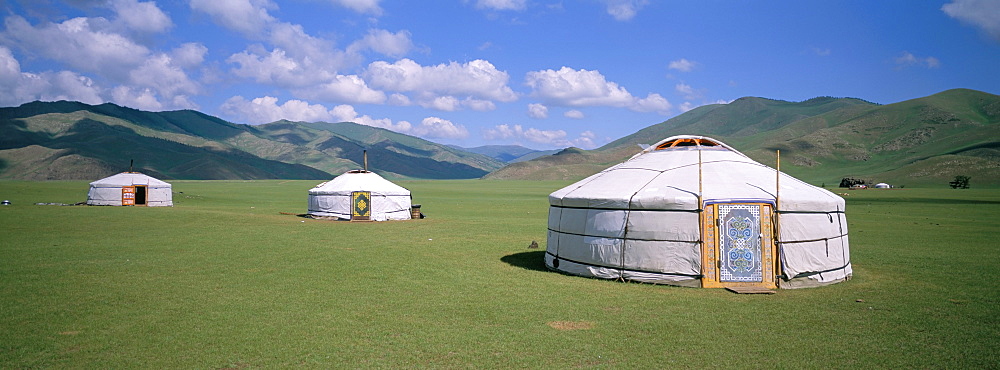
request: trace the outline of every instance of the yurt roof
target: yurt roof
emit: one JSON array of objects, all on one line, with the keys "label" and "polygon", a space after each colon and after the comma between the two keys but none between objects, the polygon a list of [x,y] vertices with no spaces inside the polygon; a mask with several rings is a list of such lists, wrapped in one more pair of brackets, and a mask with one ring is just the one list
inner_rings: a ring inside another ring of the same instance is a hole
[{"label": "yurt roof", "polygon": [[410,195],[410,191],[381,177],[377,173],[361,170],[355,170],[344,173],[329,181],[320,184],[309,190],[309,194],[322,195],[350,195],[351,192],[358,191],[368,191],[373,194],[390,195]]},{"label": "yurt roof", "polygon": [[[659,141],[626,161],[550,194],[550,204],[558,206],[591,208],[630,209],[697,210],[699,189],[704,202],[774,202],[776,195],[776,170],[755,161],[718,140],[700,136],[676,136]],[[844,209],[844,199],[830,192],[782,173],[780,177],[781,211],[835,211]]]},{"label": "yurt roof", "polygon": [[172,186],[168,183],[144,174],[136,172],[123,172],[90,183],[91,186],[102,187],[113,187],[137,185],[141,185],[165,187]]}]

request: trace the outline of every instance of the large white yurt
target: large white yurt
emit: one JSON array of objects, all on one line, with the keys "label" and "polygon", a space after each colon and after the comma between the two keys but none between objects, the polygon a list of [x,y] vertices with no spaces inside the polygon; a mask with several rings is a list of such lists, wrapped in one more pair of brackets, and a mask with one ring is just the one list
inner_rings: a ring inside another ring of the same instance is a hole
[{"label": "large white yurt", "polygon": [[333,217],[346,220],[367,220],[378,221],[411,219],[411,208],[412,204],[410,191],[383,178],[376,173],[363,170],[353,170],[340,175],[332,180],[320,184],[308,191],[308,214],[313,216],[326,217]]},{"label": "large white yurt", "polygon": [[626,161],[550,194],[550,205],[545,263],[548,268],[575,275],[694,287],[795,288],[825,285],[847,280],[852,276],[844,199],[824,189],[808,184],[755,161],[718,140],[700,136],[674,136],[658,142]]},{"label": "large white yurt", "polygon": [[172,186],[168,183],[138,172],[123,172],[90,183],[87,204],[92,205],[121,206],[172,206]]}]

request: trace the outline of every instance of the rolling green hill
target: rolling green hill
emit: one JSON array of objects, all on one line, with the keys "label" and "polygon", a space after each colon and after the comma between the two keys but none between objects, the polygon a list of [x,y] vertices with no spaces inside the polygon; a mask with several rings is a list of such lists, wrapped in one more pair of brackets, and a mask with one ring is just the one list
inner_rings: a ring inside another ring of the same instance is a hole
[{"label": "rolling green hill", "polygon": [[34,102],[11,108],[0,108],[0,178],[33,180],[95,179],[126,170],[131,160],[135,160],[135,170],[166,179],[327,179],[348,170],[361,168],[365,149],[369,158],[369,169],[390,177],[443,179],[476,178],[501,167],[502,163],[486,156],[466,152],[417,138],[377,128],[350,123],[307,123],[282,121],[260,126],[240,125],[194,111],[147,112],[110,104],[92,105],[75,102]]},{"label": "rolling green hill", "polygon": [[971,175],[973,186],[1000,186],[1000,96],[967,89],[954,89],[930,96],[887,105],[879,105],[852,98],[816,98],[801,102],[790,102],[750,97],[739,99],[731,103],[703,106],[656,125],[651,126],[592,151],[579,150],[510,165],[487,176],[491,178],[524,179],[576,179],[585,177],[626,159],[640,150],[638,144],[652,144],[666,137],[683,134],[710,136],[723,141],[758,161],[774,166],[777,150],[781,151],[783,171],[813,183],[836,185],[845,176],[898,185],[944,186],[957,175]]}]

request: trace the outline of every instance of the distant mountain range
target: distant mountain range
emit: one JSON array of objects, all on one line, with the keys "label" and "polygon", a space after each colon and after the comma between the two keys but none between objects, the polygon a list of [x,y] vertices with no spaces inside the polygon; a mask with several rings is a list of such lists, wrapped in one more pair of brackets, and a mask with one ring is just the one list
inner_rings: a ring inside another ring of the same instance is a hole
[{"label": "distant mountain range", "polygon": [[366,150],[370,170],[392,178],[456,179],[480,177],[503,166],[502,162],[488,156],[469,152],[383,129],[351,123],[309,123],[280,121],[258,126],[236,124],[191,110],[160,112],[147,112],[110,104],[90,105],[77,102],[34,102],[11,108],[0,108],[0,178],[32,180],[93,179],[128,170],[130,161],[134,160],[135,170],[164,179],[328,179],[349,170],[362,168]]},{"label": "distant mountain range", "polygon": [[971,176],[971,186],[1000,186],[1000,96],[967,89],[954,89],[926,97],[881,106],[858,99],[822,97],[796,103],[748,96],[727,104],[706,105],[614,141],[596,150],[569,148],[558,151],[538,151],[514,145],[495,145],[467,148],[448,146],[387,130],[345,122],[340,123],[279,121],[257,126],[236,124],[194,111],[147,112],[110,104],[92,105],[75,102],[34,102],[11,108],[0,108],[0,179],[46,180],[67,179],[95,179],[126,170],[132,159],[136,170],[164,179],[328,179],[349,170],[362,168],[364,155],[367,151],[369,169],[391,178],[452,179],[472,178],[507,179],[580,179],[623,161],[640,150],[639,144],[651,144],[670,136],[681,134],[702,135],[717,138],[763,164],[774,166],[777,150],[781,151],[782,171],[812,183],[835,186],[845,177],[904,185],[944,186],[957,175]]},{"label": "distant mountain range", "polygon": [[844,176],[865,179],[871,182],[888,182],[897,186],[914,185],[944,186],[957,175],[972,176],[972,185],[1000,186],[1000,96],[967,89],[954,89],[926,97],[881,106],[858,99],[822,97],[799,102],[791,102],[752,97],[741,98],[731,103],[702,106],[663,122],[646,128],[594,150],[567,149],[553,155],[509,165],[486,176],[498,179],[580,179],[623,161],[641,150],[638,144],[652,144],[664,138],[681,134],[710,136],[720,140],[758,161],[773,167],[776,161],[776,151],[780,150],[782,171],[812,183],[836,186]]},{"label": "distant mountain range", "polygon": [[559,150],[536,150],[517,145],[489,145],[470,148],[466,148],[458,146],[450,145],[451,147],[465,151],[485,155],[493,158],[505,163],[513,163],[525,161],[537,158],[542,156],[554,154]]}]

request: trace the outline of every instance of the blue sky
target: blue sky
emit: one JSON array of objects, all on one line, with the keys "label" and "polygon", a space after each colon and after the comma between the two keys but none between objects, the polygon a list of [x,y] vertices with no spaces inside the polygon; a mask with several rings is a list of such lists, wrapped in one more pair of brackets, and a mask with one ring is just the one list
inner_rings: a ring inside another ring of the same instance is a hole
[{"label": "blue sky", "polygon": [[119,0],[0,0],[0,106],[15,106],[35,100],[75,100],[93,104],[109,102],[149,111],[193,109],[237,123],[258,124],[284,119],[299,121],[352,121],[455,145],[517,144],[538,149],[574,146],[591,149],[704,104],[726,103],[747,95],[799,102],[817,96],[854,97],[886,105],[955,88],[969,88],[1000,95],[1000,0],[882,1],[435,0],[431,1],[355,0],[185,0],[157,1]]}]

